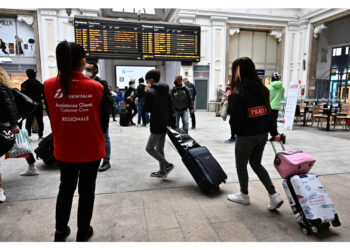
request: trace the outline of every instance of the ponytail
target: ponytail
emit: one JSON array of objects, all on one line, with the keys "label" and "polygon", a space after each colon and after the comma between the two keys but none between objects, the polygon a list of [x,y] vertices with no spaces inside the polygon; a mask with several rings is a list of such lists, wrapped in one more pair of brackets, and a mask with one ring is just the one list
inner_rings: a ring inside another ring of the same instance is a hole
[{"label": "ponytail", "polygon": [[62,41],[57,45],[56,50],[56,56],[58,71],[58,75],[60,82],[61,90],[64,96],[64,97],[68,97],[69,88],[72,78],[72,59],[71,50],[68,42],[66,41]]},{"label": "ponytail", "polygon": [[72,79],[72,70],[79,70],[81,61],[81,59],[86,57],[85,51],[82,46],[78,44],[73,42],[69,43],[66,41],[61,41],[56,48],[56,57],[58,72],[58,76],[60,83],[61,90],[64,95],[67,99],[70,86]]}]

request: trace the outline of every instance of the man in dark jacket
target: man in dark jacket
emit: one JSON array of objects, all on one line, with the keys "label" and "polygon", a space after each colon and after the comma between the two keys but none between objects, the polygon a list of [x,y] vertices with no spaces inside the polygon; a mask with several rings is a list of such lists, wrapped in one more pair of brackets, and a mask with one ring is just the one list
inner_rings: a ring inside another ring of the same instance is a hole
[{"label": "man in dark jacket", "polygon": [[159,162],[160,170],[155,172],[152,172],[150,176],[153,177],[166,178],[169,173],[173,170],[174,166],[165,159],[164,150],[165,139],[168,126],[174,127],[175,123],[175,114],[172,102],[172,98],[167,84],[159,83],[160,77],[160,72],[157,70],[150,70],[145,77],[148,85],[145,89],[146,93],[145,94],[143,108],[145,112],[151,112],[150,125],[150,129],[151,133],[146,147],[146,151]]},{"label": "man in dark jacket", "polygon": [[141,121],[141,117],[142,119],[143,126],[146,126],[149,121],[149,114],[142,109],[143,104],[144,100],[145,90],[146,85],[144,84],[144,80],[143,78],[139,78],[139,84],[137,88],[137,95],[138,99],[137,103],[138,115],[138,121],[137,123],[139,127],[140,125]]},{"label": "man in dark jacket", "polygon": [[[190,91],[193,103],[193,105],[194,105],[196,94],[196,89],[193,83],[189,82],[188,79],[189,78],[184,78],[184,83],[185,85]],[[196,127],[196,122],[194,110],[192,111],[194,112],[190,113],[192,124],[192,129],[195,129]]]},{"label": "man in dark jacket", "polygon": [[85,68],[86,72],[86,76],[102,84],[104,88],[103,96],[102,98],[102,102],[106,103],[105,108],[100,111],[101,112],[100,117],[104,118],[103,124],[106,124],[107,126],[102,128],[103,132],[104,132],[105,142],[105,146],[106,156],[103,160],[103,162],[99,169],[100,172],[104,171],[110,168],[111,167],[110,163],[111,147],[109,132],[109,115],[111,112],[112,107],[114,102],[114,99],[111,94],[109,89],[108,84],[105,80],[101,80],[97,75],[99,71],[98,69],[98,65],[94,62],[91,62],[87,63]]},{"label": "man in dark jacket", "polygon": [[135,83],[134,81],[130,81],[129,84],[129,88],[125,91],[124,100],[125,101],[129,116],[129,124],[132,126],[137,125],[133,122],[133,118],[138,112],[135,101],[135,99],[137,95],[135,87]]},{"label": "man in dark jacket", "polygon": [[24,82],[21,85],[21,91],[35,101],[39,103],[40,104],[36,107],[34,112],[28,117],[27,116],[25,127],[28,132],[29,136],[31,136],[32,128],[32,124],[34,115],[36,119],[38,124],[38,132],[39,140],[41,140],[43,136],[44,125],[43,118],[43,108],[42,104],[43,96],[43,84],[36,79],[36,72],[32,69],[27,69],[26,72],[28,79]]},{"label": "man in dark jacket", "polygon": [[183,129],[187,134],[188,132],[188,110],[189,108],[191,114],[194,112],[193,107],[193,103],[191,94],[189,89],[183,84],[181,76],[176,76],[175,79],[174,83],[175,85],[171,91],[172,96],[176,113],[176,128],[179,128],[179,124],[180,118],[182,119]]}]

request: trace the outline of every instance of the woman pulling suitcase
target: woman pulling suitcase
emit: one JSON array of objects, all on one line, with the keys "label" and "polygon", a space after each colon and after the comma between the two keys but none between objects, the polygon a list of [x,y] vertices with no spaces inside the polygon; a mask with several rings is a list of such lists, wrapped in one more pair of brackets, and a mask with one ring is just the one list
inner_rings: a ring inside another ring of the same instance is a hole
[{"label": "woman pulling suitcase", "polygon": [[229,194],[227,197],[229,201],[245,204],[250,204],[250,199],[248,193],[248,174],[247,167],[248,161],[255,172],[267,190],[270,198],[269,210],[274,210],[278,208],[282,205],[283,201],[280,196],[275,190],[274,186],[267,171],[261,164],[262,157],[265,145],[268,138],[268,132],[273,136],[274,140],[279,141],[280,137],[277,132],[276,124],[271,118],[271,107],[269,101],[269,91],[261,81],[256,72],[255,66],[250,58],[244,57],[235,60],[232,65],[232,79],[231,83],[232,93],[228,98],[228,115],[230,115],[230,124],[232,132],[237,135],[236,138],[235,151],[236,165],[240,186],[240,192],[233,194]]}]

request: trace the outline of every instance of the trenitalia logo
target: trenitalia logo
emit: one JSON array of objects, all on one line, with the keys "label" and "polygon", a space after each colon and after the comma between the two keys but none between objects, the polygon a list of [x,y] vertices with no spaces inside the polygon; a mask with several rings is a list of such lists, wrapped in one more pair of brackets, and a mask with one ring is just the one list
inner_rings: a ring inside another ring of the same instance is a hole
[{"label": "trenitalia logo", "polygon": [[63,96],[63,94],[61,89],[58,89],[54,97],[55,98],[62,98]]}]

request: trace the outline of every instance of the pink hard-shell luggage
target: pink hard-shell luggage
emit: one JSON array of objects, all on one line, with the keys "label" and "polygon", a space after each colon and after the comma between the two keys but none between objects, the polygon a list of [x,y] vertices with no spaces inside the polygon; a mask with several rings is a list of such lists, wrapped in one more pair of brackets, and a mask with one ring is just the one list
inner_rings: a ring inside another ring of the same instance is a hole
[{"label": "pink hard-shell luggage", "polygon": [[281,177],[285,179],[289,176],[300,174],[307,174],[314,164],[316,160],[311,156],[299,150],[286,150],[281,142],[280,143],[282,147],[283,151],[277,152],[272,140],[270,140],[272,146],[276,155],[274,162],[274,166],[281,176]]}]

